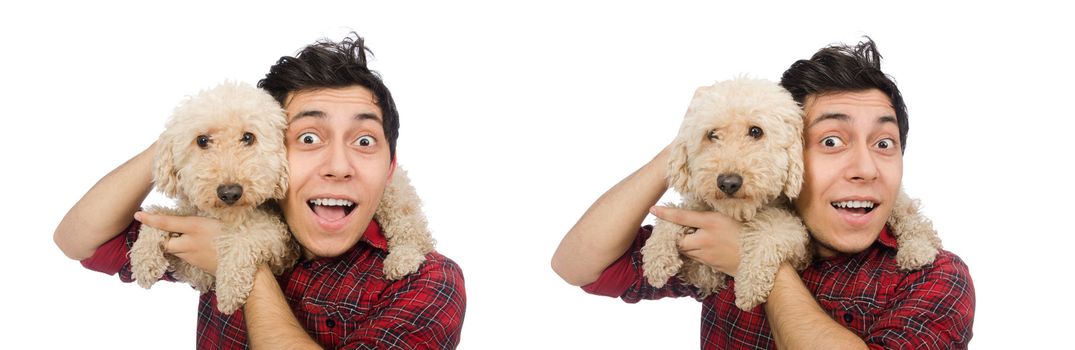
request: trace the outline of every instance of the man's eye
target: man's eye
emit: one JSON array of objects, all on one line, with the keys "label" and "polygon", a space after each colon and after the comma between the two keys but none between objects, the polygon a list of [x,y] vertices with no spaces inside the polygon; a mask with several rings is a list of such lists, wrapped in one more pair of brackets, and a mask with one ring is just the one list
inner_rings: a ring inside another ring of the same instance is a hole
[{"label": "man's eye", "polygon": [[894,140],[887,138],[881,140],[877,142],[876,146],[881,149],[888,149],[894,146],[895,142]]},{"label": "man's eye", "polygon": [[371,136],[366,135],[368,136],[363,136],[357,139],[355,142],[356,145],[364,147],[368,147],[374,145],[375,143],[375,139]]},{"label": "man's eye", "polygon": [[830,148],[839,147],[844,145],[844,142],[838,137],[834,136],[830,136],[822,139],[820,143],[824,146]]},{"label": "man's eye", "polygon": [[303,144],[316,144],[321,142],[321,139],[315,134],[311,132],[305,132],[307,133],[299,134],[298,141]]}]

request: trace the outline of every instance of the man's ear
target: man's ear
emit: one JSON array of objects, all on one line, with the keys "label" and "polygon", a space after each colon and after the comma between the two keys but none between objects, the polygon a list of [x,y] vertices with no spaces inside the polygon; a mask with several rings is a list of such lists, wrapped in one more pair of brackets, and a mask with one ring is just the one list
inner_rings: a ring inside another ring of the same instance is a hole
[{"label": "man's ear", "polygon": [[393,157],[390,162],[387,174],[388,183],[391,183],[397,164],[397,160],[396,157]]},{"label": "man's ear", "polygon": [[158,142],[156,155],[154,161],[154,167],[153,176],[156,188],[168,197],[173,198],[178,197],[178,170],[174,168],[175,161],[174,158],[174,146],[169,137],[162,136]]},{"label": "man's ear", "polygon": [[691,170],[690,172],[687,144],[685,138],[681,135],[676,138],[671,147],[669,157],[669,161],[666,172],[668,184],[672,186],[677,192],[685,194],[691,192],[690,186]]}]

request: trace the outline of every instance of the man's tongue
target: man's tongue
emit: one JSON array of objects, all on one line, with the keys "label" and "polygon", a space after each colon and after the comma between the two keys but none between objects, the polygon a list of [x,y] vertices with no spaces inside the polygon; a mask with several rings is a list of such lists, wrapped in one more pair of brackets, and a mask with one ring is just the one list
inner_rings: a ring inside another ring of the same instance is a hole
[{"label": "man's tongue", "polygon": [[862,215],[868,212],[869,211],[865,208],[837,208],[838,210],[846,212],[857,215]]},{"label": "man's tongue", "polygon": [[315,214],[322,218],[327,220],[332,221],[338,220],[346,216],[345,208],[342,206],[332,206],[314,205],[313,210]]}]

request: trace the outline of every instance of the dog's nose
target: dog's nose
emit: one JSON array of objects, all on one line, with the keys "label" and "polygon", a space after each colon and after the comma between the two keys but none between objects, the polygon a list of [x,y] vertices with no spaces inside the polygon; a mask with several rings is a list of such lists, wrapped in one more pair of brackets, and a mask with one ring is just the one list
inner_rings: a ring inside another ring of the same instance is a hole
[{"label": "dog's nose", "polygon": [[720,190],[728,195],[732,195],[738,191],[742,185],[742,179],[740,175],[736,174],[722,174],[717,177],[718,187]]},{"label": "dog's nose", "polygon": [[228,184],[224,185],[220,185],[217,189],[218,198],[227,204],[231,205],[241,198],[243,192],[243,188],[237,184]]}]

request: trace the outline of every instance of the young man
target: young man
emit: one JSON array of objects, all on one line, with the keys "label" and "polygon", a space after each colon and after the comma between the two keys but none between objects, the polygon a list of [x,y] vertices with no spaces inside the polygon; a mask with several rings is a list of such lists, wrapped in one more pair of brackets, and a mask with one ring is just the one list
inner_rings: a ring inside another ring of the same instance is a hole
[{"label": "young man", "polygon": [[[283,105],[289,122],[285,135],[290,175],[288,192],[281,204],[287,224],[303,251],[298,265],[276,278],[265,265],[257,271],[252,292],[243,308],[228,316],[217,311],[213,292],[200,295],[197,344],[199,348],[414,348],[454,348],[458,343],[465,310],[465,294],[462,272],[453,261],[435,252],[428,254],[419,271],[398,281],[385,280],[381,267],[386,254],[386,240],[372,217],[395,168],[395,150],[399,121],[391,94],[376,73],[367,69],[364,42],[356,35],[337,42],[322,41],[306,47],[294,57],[282,57],[259,84]],[[215,272],[217,256],[211,239],[219,230],[219,222],[208,218],[153,215],[136,211],[152,187],[151,170],[155,144],[101,179],[67,214],[56,229],[55,241],[68,257],[79,260],[88,268],[110,274],[119,273],[123,282],[132,282],[128,252],[142,224],[183,234],[166,242],[165,251],[205,270]],[[351,205],[330,207],[314,204],[316,199],[342,199]]]},{"label": "young man", "polygon": [[[784,73],[781,83],[804,108],[804,187],[794,206],[806,224],[815,247],[815,262],[800,274],[785,263],[779,270],[768,302],[746,313],[735,306],[733,286],[703,300],[701,346],[710,349],[767,348],[923,348],[936,349],[965,348],[972,335],[974,292],[967,266],[954,254],[941,250],[933,264],[916,271],[900,271],[895,261],[896,241],[885,225],[899,190],[902,176],[902,156],[908,128],[906,109],[896,84],[880,70],[880,55],[871,39],[852,47],[840,45],[823,48],[808,60],[797,61]],[[719,213],[691,211],[653,206],[666,190],[667,149],[601,196],[563,239],[552,260],[553,269],[570,284],[581,286],[590,293],[621,298],[628,302],[667,297],[698,296],[696,290],[674,280],[661,289],[653,288],[642,278],[640,250],[652,227],[638,228],[647,212],[680,225],[699,228],[680,243],[680,252],[734,277],[739,263],[738,223]],[[837,204],[848,201],[869,201],[873,209],[845,209]]]}]

